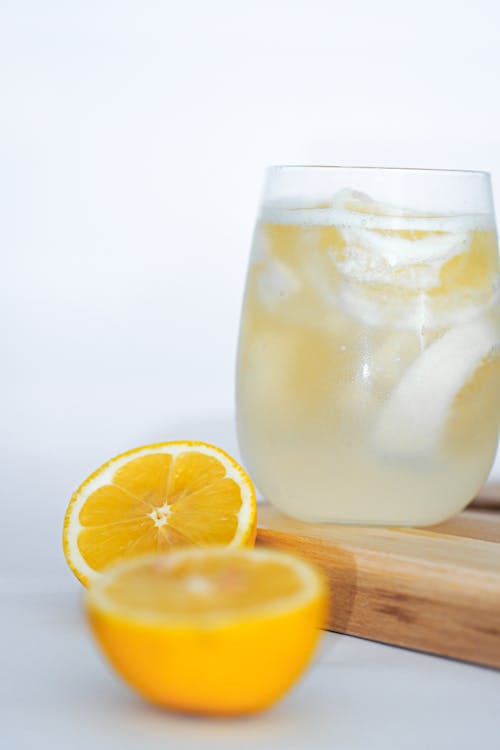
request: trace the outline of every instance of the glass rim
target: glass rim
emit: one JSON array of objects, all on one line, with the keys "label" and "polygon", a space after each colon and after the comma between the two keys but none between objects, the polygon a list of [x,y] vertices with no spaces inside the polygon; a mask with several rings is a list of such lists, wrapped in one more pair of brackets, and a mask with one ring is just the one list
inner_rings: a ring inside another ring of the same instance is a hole
[{"label": "glass rim", "polygon": [[488,178],[491,178],[491,173],[485,170],[463,169],[434,168],[416,167],[390,167],[368,166],[350,166],[319,164],[313,165],[298,164],[296,165],[290,164],[278,165],[274,164],[267,167],[267,171],[282,170],[316,170],[349,171],[386,172],[412,174],[410,173],[438,174],[459,176],[476,175]]}]

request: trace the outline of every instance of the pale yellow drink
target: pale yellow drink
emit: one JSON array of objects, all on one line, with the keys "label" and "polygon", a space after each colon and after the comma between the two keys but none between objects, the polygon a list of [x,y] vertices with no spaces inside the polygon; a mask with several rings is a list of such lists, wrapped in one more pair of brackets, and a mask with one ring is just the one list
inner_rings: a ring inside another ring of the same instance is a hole
[{"label": "pale yellow drink", "polygon": [[263,495],[286,513],[305,520],[360,523],[425,525],[440,521],[465,506],[486,478],[495,454],[500,416],[500,321],[497,303],[498,257],[493,219],[487,215],[422,215],[372,203],[367,197],[344,191],[332,201],[315,207],[265,205],[256,230],[242,317],[237,379],[238,429],[243,457]]}]

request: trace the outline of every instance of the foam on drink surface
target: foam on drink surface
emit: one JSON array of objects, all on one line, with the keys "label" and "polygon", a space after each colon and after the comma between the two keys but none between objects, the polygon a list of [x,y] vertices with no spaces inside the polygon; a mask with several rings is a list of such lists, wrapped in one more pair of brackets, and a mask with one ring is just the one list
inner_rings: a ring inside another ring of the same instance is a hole
[{"label": "foam on drink surface", "polygon": [[353,227],[389,231],[461,232],[493,229],[494,225],[491,215],[486,213],[462,214],[434,214],[375,201],[368,196],[358,191],[343,189],[332,198],[324,200],[320,198],[306,206],[296,206],[301,201],[275,201],[264,204],[261,211],[260,221],[275,224],[312,226],[317,225],[326,225],[349,228]]}]

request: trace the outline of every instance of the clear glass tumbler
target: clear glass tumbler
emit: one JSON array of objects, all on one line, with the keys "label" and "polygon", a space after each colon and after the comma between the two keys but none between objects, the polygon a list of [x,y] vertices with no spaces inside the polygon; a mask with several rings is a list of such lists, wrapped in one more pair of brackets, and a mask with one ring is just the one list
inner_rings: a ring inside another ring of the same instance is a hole
[{"label": "clear glass tumbler", "polygon": [[495,455],[500,418],[500,331],[498,254],[489,174],[483,172],[430,170],[317,167],[273,167],[268,170],[263,200],[255,231],[241,321],[237,381],[238,434],[243,457],[263,495],[286,514],[308,521],[369,524],[426,525],[441,521],[465,507],[486,479]]}]

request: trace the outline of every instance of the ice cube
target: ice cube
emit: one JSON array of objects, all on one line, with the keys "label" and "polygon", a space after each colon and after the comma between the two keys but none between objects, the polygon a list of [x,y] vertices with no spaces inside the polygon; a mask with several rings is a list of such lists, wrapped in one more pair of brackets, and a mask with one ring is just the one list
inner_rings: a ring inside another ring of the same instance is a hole
[{"label": "ice cube", "polygon": [[300,286],[300,282],[298,278],[289,268],[279,261],[273,258],[268,257],[265,261],[261,269],[257,272],[256,287],[257,295],[261,303],[267,307],[272,309],[281,301],[289,296],[298,290]]}]

